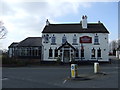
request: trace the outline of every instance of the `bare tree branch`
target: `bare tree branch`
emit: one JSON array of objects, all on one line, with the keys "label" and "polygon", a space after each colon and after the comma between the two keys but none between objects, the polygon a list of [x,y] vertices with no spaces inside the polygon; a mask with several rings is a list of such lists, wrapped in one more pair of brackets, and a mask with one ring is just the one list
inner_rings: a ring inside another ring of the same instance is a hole
[{"label": "bare tree branch", "polygon": [[7,29],[2,25],[4,24],[1,20],[0,22],[0,39],[4,39],[7,34]]}]

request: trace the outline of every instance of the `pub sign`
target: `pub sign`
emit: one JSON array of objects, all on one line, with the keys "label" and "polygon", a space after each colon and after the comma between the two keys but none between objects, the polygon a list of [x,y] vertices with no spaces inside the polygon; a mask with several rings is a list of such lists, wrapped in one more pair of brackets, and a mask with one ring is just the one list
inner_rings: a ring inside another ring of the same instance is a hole
[{"label": "pub sign", "polygon": [[80,43],[92,43],[92,37],[87,36],[84,36],[80,37]]}]

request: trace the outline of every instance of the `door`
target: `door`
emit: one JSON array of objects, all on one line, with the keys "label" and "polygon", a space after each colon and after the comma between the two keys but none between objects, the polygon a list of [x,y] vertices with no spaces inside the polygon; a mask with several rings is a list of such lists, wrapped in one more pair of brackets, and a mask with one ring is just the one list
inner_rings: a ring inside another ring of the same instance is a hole
[{"label": "door", "polygon": [[65,63],[68,63],[70,60],[70,54],[69,50],[64,50],[64,54],[63,59]]}]

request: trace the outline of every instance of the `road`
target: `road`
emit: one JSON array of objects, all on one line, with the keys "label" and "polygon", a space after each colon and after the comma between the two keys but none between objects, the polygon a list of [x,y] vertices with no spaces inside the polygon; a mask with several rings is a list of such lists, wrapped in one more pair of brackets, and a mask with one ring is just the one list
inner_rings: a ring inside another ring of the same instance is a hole
[{"label": "road", "polygon": [[97,75],[93,73],[93,65],[82,65],[78,67],[78,71],[79,75],[83,77],[86,76],[90,77],[92,79],[86,80],[73,80],[69,78],[70,74],[70,66],[38,66],[18,67],[14,68],[16,67],[6,67],[2,68],[2,88],[118,88],[118,69],[117,60],[111,60],[114,62],[111,64],[100,64],[100,71],[105,73],[106,75],[101,74],[97,74]]}]

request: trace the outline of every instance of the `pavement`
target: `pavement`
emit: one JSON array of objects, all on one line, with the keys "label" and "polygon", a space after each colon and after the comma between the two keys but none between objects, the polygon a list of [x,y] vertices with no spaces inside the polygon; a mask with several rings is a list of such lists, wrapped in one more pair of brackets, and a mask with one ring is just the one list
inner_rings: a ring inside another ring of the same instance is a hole
[{"label": "pavement", "polygon": [[119,67],[118,64],[119,60],[118,60],[114,57],[110,57],[112,62],[110,63],[112,64],[106,63],[100,63],[100,72],[102,72],[98,74],[94,74],[94,69],[92,64],[90,65],[79,65],[78,68],[78,73],[80,77],[79,79],[71,79],[70,76],[70,67],[69,65],[59,66],[36,66],[18,67],[3,67],[2,70],[2,88],[118,88],[118,71]]}]

